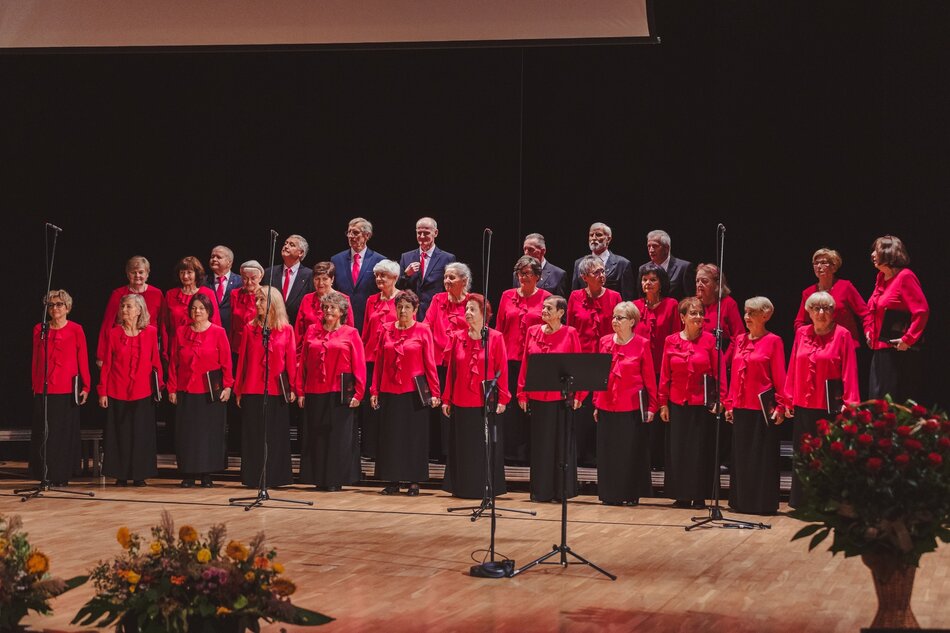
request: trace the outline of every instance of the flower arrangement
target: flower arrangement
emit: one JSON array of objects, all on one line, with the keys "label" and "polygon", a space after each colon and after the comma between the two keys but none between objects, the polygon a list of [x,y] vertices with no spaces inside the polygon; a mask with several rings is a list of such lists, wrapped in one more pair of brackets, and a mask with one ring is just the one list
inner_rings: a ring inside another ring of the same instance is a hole
[{"label": "flower arrangement", "polygon": [[81,583],[81,579],[72,579],[68,581],[52,577],[49,572],[49,558],[43,553],[30,545],[27,534],[20,531],[22,522],[19,516],[6,517],[0,513],[0,631],[16,631],[21,630],[19,623],[29,610],[42,614],[52,613],[49,604],[50,599]]},{"label": "flower arrangement", "polygon": [[330,622],[332,618],[292,605],[290,598],[296,588],[293,582],[283,576],[284,566],[276,560],[277,550],[265,548],[265,534],[259,533],[246,545],[236,540],[226,541],[226,527],[221,524],[212,526],[203,539],[192,526],[184,525],[176,533],[173,519],[164,511],[161,523],[151,529],[151,540],[147,541],[124,526],[118,529],[116,537],[124,552],[113,560],[100,562],[90,573],[97,593],[77,614],[72,623],[104,627],[116,622],[118,632],[171,633],[260,630],[259,620],[284,622],[298,625],[313,626]]},{"label": "flower arrangement", "polygon": [[897,564],[917,567],[922,555],[937,548],[938,540],[950,543],[950,423],[945,413],[929,410],[909,400],[902,405],[885,398],[847,407],[833,419],[817,421],[817,434],[804,434],[795,459],[795,470],[803,485],[804,503],[790,515],[811,524],[801,529],[792,540],[812,536],[809,549],[813,549],[833,532],[832,553],[843,552],[845,556],[870,555],[891,557]]}]

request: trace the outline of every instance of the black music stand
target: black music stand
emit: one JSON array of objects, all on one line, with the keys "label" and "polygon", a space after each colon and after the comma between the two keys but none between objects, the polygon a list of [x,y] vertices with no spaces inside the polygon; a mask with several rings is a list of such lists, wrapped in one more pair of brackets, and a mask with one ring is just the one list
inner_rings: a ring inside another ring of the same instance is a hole
[{"label": "black music stand", "polygon": [[[574,551],[567,544],[567,525],[568,451],[572,440],[574,415],[573,400],[575,391],[606,391],[612,359],[611,354],[581,353],[551,353],[547,354],[533,354],[528,357],[525,391],[560,391],[567,411],[565,428],[560,439],[562,448],[560,463],[562,474],[561,505],[561,542],[552,546],[552,550],[513,572],[514,576],[541,564],[558,564],[565,568],[572,563],[588,565],[613,580],[618,578]],[[547,562],[548,558],[560,554],[558,562]],[[567,555],[573,556],[578,561],[569,561]]]}]

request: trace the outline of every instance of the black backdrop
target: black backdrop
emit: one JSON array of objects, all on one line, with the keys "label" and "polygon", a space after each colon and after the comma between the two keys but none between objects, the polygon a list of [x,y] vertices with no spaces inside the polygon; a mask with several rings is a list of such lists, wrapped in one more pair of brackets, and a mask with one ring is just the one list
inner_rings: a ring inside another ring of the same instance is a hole
[{"label": "black backdrop", "polygon": [[[945,210],[950,199],[950,46],[950,4],[938,2],[777,3],[664,0],[655,4],[659,45],[370,51],[156,51],[86,54],[1,54],[0,202],[4,213],[3,248],[8,284],[1,375],[4,399],[0,426],[27,426],[29,411],[29,330],[42,313],[44,220],[63,226],[54,287],[66,287],[76,299],[71,318],[85,326],[92,348],[108,292],[123,283],[125,258],[142,253],[152,261],[151,283],[165,290],[176,280],[171,269],[179,257],[192,253],[204,260],[215,243],[230,244],[239,261],[267,258],[268,229],[302,233],[311,243],[310,265],[343,249],[346,220],[361,214],[376,224],[371,247],[393,258],[414,246],[413,221],[429,214],[440,220],[439,244],[479,271],[481,228],[494,228],[493,300],[507,284],[525,232],[539,231],[547,235],[550,259],[565,269],[586,250],[586,226],[598,219],[614,227],[613,249],[638,264],[646,260],[645,233],[657,227],[672,233],[674,254],[693,260],[713,260],[716,223],[727,225],[726,269],[737,300],[764,293],[777,305],[771,328],[791,343],[791,325],[802,288],[813,281],[810,254],[823,244],[840,249],[846,262],[841,272],[867,297],[874,282],[869,243],[880,233],[903,237],[933,310],[927,333],[928,381],[920,400],[946,403],[947,376],[938,363],[950,348],[944,327],[950,296],[942,281]],[[90,405],[83,420],[96,425],[100,416]]]}]

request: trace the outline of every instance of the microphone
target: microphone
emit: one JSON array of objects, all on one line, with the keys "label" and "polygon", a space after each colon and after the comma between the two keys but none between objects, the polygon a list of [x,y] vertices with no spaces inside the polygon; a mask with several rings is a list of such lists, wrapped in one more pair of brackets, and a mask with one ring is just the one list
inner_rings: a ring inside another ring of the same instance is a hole
[{"label": "microphone", "polygon": [[485,228],[484,231],[486,233],[489,235],[492,235],[493,233],[493,231],[489,228]]},{"label": "microphone", "polygon": [[48,222],[45,223],[47,228],[50,228],[58,232],[62,232],[61,228]]},{"label": "microphone", "polygon": [[725,234],[726,230],[725,226],[721,223],[719,223],[717,229],[719,231]]},{"label": "microphone", "polygon": [[271,236],[271,237],[276,239],[278,237],[278,233],[274,230],[272,229],[270,230]]}]

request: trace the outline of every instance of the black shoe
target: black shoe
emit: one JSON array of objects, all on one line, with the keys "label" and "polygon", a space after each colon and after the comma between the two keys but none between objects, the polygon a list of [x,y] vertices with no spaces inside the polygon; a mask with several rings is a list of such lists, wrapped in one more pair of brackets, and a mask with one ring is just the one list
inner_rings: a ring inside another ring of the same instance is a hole
[{"label": "black shoe", "polygon": [[342,490],[342,487],[339,485],[330,485],[332,486],[327,486],[323,489],[328,492],[337,492]]},{"label": "black shoe", "polygon": [[215,486],[210,475],[203,475],[201,478],[201,487],[206,488],[211,488]]},{"label": "black shoe", "polygon": [[627,502],[627,505],[632,506],[638,506],[640,501],[640,499],[638,498],[634,498]]},{"label": "black shoe", "polygon": [[69,486],[67,481],[53,481],[55,482],[50,482],[50,486],[55,487],[61,488]]},{"label": "black shoe", "polygon": [[676,500],[672,505],[673,508],[687,509],[691,507],[691,502],[687,500]]},{"label": "black shoe", "polygon": [[114,484],[115,486],[120,487],[126,487],[128,484],[127,480],[123,479],[117,479]]},{"label": "black shoe", "polygon": [[612,501],[602,500],[602,504],[609,506],[621,506],[625,504],[621,501]]},{"label": "black shoe", "polygon": [[134,480],[133,482],[133,486],[138,487],[143,487],[147,486],[147,484],[145,480]]},{"label": "black shoe", "polygon": [[693,500],[691,504],[691,509],[696,509],[703,510],[708,508],[704,500]]},{"label": "black shoe", "polygon": [[399,485],[391,485],[385,487],[379,491],[379,494],[384,495],[394,495],[399,493]]},{"label": "black shoe", "polygon": [[196,482],[192,479],[185,479],[187,480],[182,480],[179,485],[182,488],[190,488],[194,487],[195,483]]},{"label": "black shoe", "polygon": [[418,483],[411,483],[407,491],[407,496],[419,496],[420,492],[419,485]]}]

